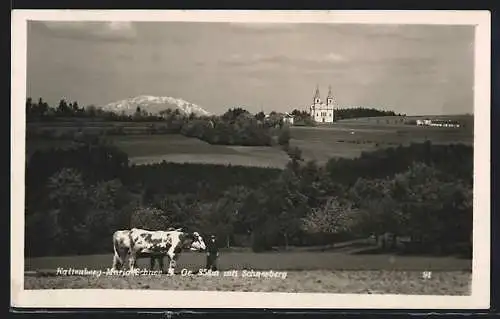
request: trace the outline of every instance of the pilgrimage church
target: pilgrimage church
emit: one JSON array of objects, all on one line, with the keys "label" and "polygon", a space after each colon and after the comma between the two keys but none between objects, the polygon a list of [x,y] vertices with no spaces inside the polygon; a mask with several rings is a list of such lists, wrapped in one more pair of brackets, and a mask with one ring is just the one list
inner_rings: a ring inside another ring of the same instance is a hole
[{"label": "pilgrimage church", "polygon": [[326,104],[322,101],[320,97],[319,89],[317,86],[313,99],[313,103],[310,107],[310,114],[314,121],[318,123],[333,123],[334,119],[334,108],[336,107],[336,103],[331,90],[331,86],[329,86],[329,90],[328,94],[326,98]]}]

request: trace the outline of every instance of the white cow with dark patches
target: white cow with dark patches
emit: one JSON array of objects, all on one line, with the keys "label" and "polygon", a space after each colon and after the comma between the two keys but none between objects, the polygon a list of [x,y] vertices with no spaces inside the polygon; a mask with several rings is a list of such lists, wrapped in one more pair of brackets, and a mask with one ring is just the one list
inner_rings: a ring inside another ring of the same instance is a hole
[{"label": "white cow with dark patches", "polygon": [[113,270],[123,265],[128,254],[129,261],[129,267],[132,271],[136,265],[137,259],[147,257],[151,258],[151,268],[153,268],[155,258],[160,260],[160,268],[163,272],[163,257],[168,255],[169,261],[169,265],[168,274],[173,274],[178,259],[183,249],[189,249],[195,251],[202,251],[207,248],[202,237],[196,232],[191,233],[185,232],[181,229],[162,231],[152,231],[134,228],[133,229],[116,231],[113,236],[114,255],[113,262]]}]

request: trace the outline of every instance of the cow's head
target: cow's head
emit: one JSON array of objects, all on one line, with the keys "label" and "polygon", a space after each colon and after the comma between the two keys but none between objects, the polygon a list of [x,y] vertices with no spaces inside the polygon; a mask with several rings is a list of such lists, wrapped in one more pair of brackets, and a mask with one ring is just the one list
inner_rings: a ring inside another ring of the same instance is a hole
[{"label": "cow's head", "polygon": [[192,251],[203,251],[207,248],[206,247],[205,243],[201,235],[197,232],[183,232],[181,236],[182,240],[182,247],[190,249]]}]

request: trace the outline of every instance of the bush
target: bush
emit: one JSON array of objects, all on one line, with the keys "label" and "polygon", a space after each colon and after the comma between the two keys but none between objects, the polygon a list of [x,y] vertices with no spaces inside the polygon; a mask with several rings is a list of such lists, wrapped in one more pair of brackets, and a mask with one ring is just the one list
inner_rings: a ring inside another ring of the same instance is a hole
[{"label": "bush", "polygon": [[281,145],[289,145],[289,140],[290,142],[291,136],[290,131],[288,127],[284,127],[286,128],[281,129],[278,138],[278,143]]},{"label": "bush", "polygon": [[166,229],[170,227],[171,223],[167,215],[163,210],[149,207],[142,207],[135,210],[132,214],[130,222],[130,228],[155,229]]}]

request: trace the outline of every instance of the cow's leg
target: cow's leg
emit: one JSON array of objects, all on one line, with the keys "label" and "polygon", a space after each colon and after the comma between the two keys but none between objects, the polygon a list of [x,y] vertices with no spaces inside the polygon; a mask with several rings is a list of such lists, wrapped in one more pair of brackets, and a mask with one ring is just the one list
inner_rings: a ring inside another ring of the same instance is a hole
[{"label": "cow's leg", "polygon": [[117,240],[116,235],[113,235],[113,252],[114,250],[112,269],[115,270],[121,266],[122,262],[121,255],[120,242]]},{"label": "cow's leg", "polygon": [[159,269],[163,274],[164,268],[164,256],[160,256],[158,260],[159,264]]},{"label": "cow's leg", "polygon": [[120,249],[117,249],[115,252],[113,259],[113,270],[118,270],[122,269],[127,254],[122,251],[124,250]]},{"label": "cow's leg", "polygon": [[168,254],[169,260],[169,264],[168,275],[174,275],[174,274],[176,263],[175,257],[176,257],[174,252],[173,251],[169,251]]},{"label": "cow's leg", "polygon": [[137,258],[135,253],[134,252],[130,252],[129,257],[129,269],[132,270],[136,267]]},{"label": "cow's leg", "polygon": [[125,269],[126,265],[126,261],[129,260],[130,260],[130,255],[131,253],[129,249],[122,249],[124,250],[120,251],[120,257],[121,261],[120,265],[120,269]]},{"label": "cow's leg", "polygon": [[155,262],[155,258],[156,258],[155,256],[151,256],[150,259],[150,270],[154,270]]},{"label": "cow's leg", "polygon": [[113,257],[113,261],[112,270],[114,271],[121,267],[120,259],[118,255],[115,253]]}]

